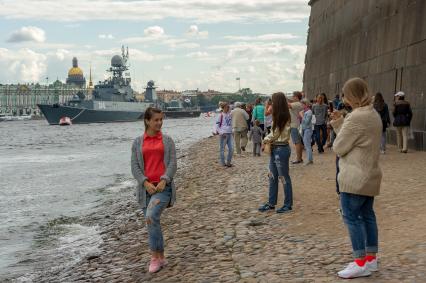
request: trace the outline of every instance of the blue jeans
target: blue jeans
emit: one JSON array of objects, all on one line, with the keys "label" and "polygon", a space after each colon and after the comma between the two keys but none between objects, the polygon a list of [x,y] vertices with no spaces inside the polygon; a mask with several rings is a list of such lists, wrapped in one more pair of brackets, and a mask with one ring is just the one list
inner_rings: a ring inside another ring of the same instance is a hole
[{"label": "blue jeans", "polygon": [[344,221],[348,228],[353,250],[353,256],[356,258],[362,258],[368,253],[377,253],[378,249],[378,231],[375,214],[373,209],[374,201],[374,197],[352,194],[341,192],[340,196],[342,212]]},{"label": "blue jeans", "polygon": [[260,156],[261,154],[261,143],[257,143],[253,142],[253,155],[256,156],[256,155]]},{"label": "blue jeans", "polygon": [[159,192],[152,195],[147,194],[147,201],[148,205],[143,211],[145,218],[148,232],[149,240],[149,246],[151,251],[158,252],[164,252],[164,242],[161,227],[160,221],[160,217],[165,208],[169,205],[172,193],[172,189],[169,185],[161,192]]},{"label": "blue jeans", "polygon": [[293,144],[300,144],[301,142],[301,138],[298,128],[291,128],[290,131],[290,133]]},{"label": "blue jeans", "polygon": [[266,135],[266,130],[265,126],[261,121],[261,125],[260,123],[259,126],[264,132],[262,135],[262,139],[264,139]]},{"label": "blue jeans", "polygon": [[[326,143],[327,139],[327,125],[325,124],[321,125],[316,125],[314,126],[316,135],[315,137],[318,148],[319,151],[322,152],[324,151],[323,147]],[[321,131],[322,133],[322,140],[321,137]]]},{"label": "blue jeans", "polygon": [[312,133],[312,129],[310,128],[303,130],[303,141],[305,148],[308,162],[309,161],[313,161],[312,147],[311,145]]},{"label": "blue jeans", "polygon": [[[233,138],[231,133],[227,134],[224,134],[220,135],[220,161],[222,165],[229,164],[231,164],[233,153]],[[225,164],[225,144],[227,145],[228,149],[227,161]]]},{"label": "blue jeans", "polygon": [[285,194],[284,206],[291,208],[293,204],[292,191],[292,186],[291,179],[289,173],[289,161],[291,153],[291,148],[288,145],[284,146],[273,146],[270,158],[269,171],[270,169],[269,182],[269,204],[274,207],[277,203],[278,191],[278,186],[280,179],[283,183],[284,187],[284,196]]}]

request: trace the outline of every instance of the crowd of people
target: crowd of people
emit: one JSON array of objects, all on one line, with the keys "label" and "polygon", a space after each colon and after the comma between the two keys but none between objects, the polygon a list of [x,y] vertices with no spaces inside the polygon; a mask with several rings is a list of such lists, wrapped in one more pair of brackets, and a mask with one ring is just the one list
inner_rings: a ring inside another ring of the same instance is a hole
[{"label": "crowd of people", "polygon": [[[315,144],[319,154],[325,153],[325,149],[332,149],[337,134],[331,125],[332,113],[336,110],[346,114],[353,110],[348,103],[344,103],[344,93],[336,96],[330,101],[325,93],[318,94],[314,99],[308,100],[303,92],[295,91],[291,97],[286,96],[290,115],[290,138],[295,150],[295,159],[290,163],[295,164],[303,163],[307,165],[313,164],[313,157],[312,152]],[[228,145],[229,157],[226,161],[221,158],[221,164],[228,167],[232,165],[232,159],[233,149],[239,154],[246,149],[247,143],[254,136],[256,140],[253,144],[253,156],[260,156],[260,152],[256,151],[258,142],[257,138],[260,131],[262,139],[271,132],[272,124],[272,98],[267,98],[264,102],[259,96],[254,103],[248,103],[236,102],[232,104],[227,102],[219,102],[221,113],[216,121],[215,133],[220,135],[223,139],[220,151],[222,156],[225,149],[224,145]],[[408,153],[408,141],[410,137],[410,125],[412,117],[411,105],[405,99],[405,94],[399,90],[394,96],[393,114],[394,120],[393,126],[396,130],[397,145],[400,152]],[[389,107],[385,102],[382,94],[378,92],[372,98],[372,104],[382,119],[382,135],[380,149],[381,154],[386,154],[387,130],[391,124]],[[303,161],[302,153],[305,149],[307,162]],[[234,142],[229,141],[233,138]]]},{"label": "crowd of people", "polygon": [[[274,211],[278,213],[287,213],[293,210],[293,193],[290,172],[291,141],[295,149],[295,159],[291,163],[296,166],[303,163],[307,166],[313,164],[313,147],[315,143],[319,154],[323,154],[326,148],[332,148],[336,156],[336,190],[340,199],[341,212],[349,233],[353,251],[354,261],[337,274],[341,278],[350,278],[366,276],[378,270],[377,258],[378,246],[378,230],[373,206],[375,197],[379,194],[382,175],[379,163],[380,153],[384,154],[386,150],[386,130],[390,125],[390,111],[380,92],[372,96],[366,82],[359,78],[352,78],[345,83],[342,94],[329,102],[325,93],[321,93],[312,100],[308,100],[302,92],[296,91],[289,97],[279,91],[263,102],[259,97],[253,105],[236,102],[232,105],[226,101],[219,104],[221,111],[215,122],[214,133],[219,136],[219,162],[224,168],[233,166],[232,160],[235,149],[237,155],[241,155],[247,148],[248,141],[252,140],[254,157],[260,156],[262,152],[269,156],[269,200],[257,209],[261,212]],[[163,117],[161,110],[154,108],[148,108],[144,116],[145,133],[133,141],[131,165],[133,175],[138,182],[137,199],[145,216],[149,238],[151,257],[149,272],[156,272],[162,269],[167,263],[164,257],[164,243],[160,222],[160,217],[165,208],[173,205],[176,194],[173,178],[176,172],[176,151],[172,138],[161,132]],[[403,92],[399,92],[394,95],[394,106],[392,112],[397,134],[397,142],[400,152],[406,153],[412,112]],[[284,205],[275,210],[278,196],[278,188],[280,181],[284,188]],[[307,154],[303,162],[303,148]]]}]

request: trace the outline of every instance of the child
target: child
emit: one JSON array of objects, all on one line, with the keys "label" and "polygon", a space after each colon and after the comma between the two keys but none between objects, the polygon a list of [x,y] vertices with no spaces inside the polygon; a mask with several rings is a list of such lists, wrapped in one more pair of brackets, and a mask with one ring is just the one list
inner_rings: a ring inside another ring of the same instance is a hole
[{"label": "child", "polygon": [[249,138],[253,143],[253,156],[260,156],[262,139],[262,134],[263,136],[264,132],[260,127],[260,121],[256,119],[254,125],[251,129],[249,134]]}]

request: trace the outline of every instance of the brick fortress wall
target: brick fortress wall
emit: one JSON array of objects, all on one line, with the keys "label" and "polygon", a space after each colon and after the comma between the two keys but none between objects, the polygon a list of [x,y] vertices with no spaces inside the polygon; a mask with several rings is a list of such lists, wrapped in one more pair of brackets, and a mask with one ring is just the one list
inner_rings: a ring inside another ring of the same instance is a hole
[{"label": "brick fortress wall", "polygon": [[[406,92],[406,99],[411,103],[414,116],[411,125],[414,131],[415,139],[410,141],[410,147],[419,150],[426,150],[426,101],[425,97],[426,87],[426,0],[310,0],[311,8],[303,84],[303,89],[309,98],[324,91],[330,99],[340,92],[345,81],[349,78],[357,76],[365,79],[369,84],[373,93],[378,92],[382,93],[391,110],[393,106],[393,95],[400,90]],[[388,134],[390,142],[395,142],[395,132],[391,127]]]}]

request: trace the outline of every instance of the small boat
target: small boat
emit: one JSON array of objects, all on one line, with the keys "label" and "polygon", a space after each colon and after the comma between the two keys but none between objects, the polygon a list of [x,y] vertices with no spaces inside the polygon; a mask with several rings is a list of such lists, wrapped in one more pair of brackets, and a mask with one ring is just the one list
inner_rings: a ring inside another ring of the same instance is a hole
[{"label": "small boat", "polygon": [[215,113],[210,111],[211,112],[206,112],[205,115],[206,119],[208,117],[214,117],[215,115]]},{"label": "small boat", "polygon": [[[169,102],[167,107],[163,107],[163,112],[166,118],[193,118],[200,117],[201,113],[201,112],[199,108],[191,107],[185,107],[183,106],[183,102],[179,100],[173,100]],[[188,103],[191,101],[187,102],[188,100],[184,101]]]},{"label": "small boat", "polygon": [[61,126],[65,126],[72,125],[72,122],[70,118],[68,117],[62,117],[59,121],[59,125]]}]

